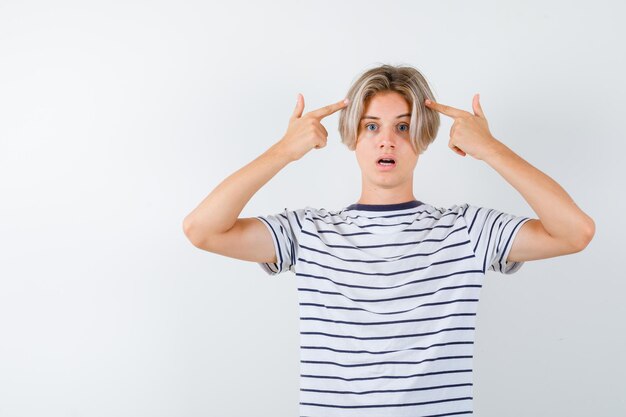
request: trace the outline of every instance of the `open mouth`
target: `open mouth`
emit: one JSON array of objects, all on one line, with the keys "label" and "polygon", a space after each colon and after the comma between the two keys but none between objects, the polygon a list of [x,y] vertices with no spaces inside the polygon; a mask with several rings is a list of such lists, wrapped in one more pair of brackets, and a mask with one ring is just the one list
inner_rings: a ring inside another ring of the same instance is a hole
[{"label": "open mouth", "polygon": [[378,165],[383,166],[394,166],[395,164],[395,160],[393,159],[382,158],[377,161],[377,163]]}]

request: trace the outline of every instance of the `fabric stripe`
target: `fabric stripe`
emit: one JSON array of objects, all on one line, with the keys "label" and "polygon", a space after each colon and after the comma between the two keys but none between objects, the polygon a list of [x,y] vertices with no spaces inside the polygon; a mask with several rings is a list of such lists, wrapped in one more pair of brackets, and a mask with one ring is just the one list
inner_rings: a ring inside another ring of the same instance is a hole
[{"label": "fabric stripe", "polygon": [[488,270],[510,275],[519,270],[523,263],[506,261],[515,237],[528,218],[505,213],[493,209],[465,204],[444,208],[414,200],[400,204],[366,205],[356,203],[337,211],[307,207],[258,217],[270,231],[277,256],[277,263],[258,263],[270,277],[290,270],[295,274],[299,301],[300,323],[300,416],[317,417],[428,417],[473,414],[473,355],[477,309],[484,277]]}]

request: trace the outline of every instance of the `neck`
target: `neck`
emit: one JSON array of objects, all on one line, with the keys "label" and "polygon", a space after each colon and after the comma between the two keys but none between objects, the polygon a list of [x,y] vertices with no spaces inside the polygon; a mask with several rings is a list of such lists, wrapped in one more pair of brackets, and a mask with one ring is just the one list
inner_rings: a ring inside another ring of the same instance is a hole
[{"label": "neck", "polygon": [[363,185],[362,192],[357,204],[366,204],[370,205],[379,204],[397,204],[406,202],[416,200],[412,188],[412,181],[408,184],[405,184],[402,189],[394,188],[373,188]]}]

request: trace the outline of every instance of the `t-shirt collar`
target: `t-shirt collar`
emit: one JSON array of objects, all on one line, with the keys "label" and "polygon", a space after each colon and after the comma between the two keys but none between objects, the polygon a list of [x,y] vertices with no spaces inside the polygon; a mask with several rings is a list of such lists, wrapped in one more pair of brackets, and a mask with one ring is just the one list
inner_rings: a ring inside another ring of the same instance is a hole
[{"label": "t-shirt collar", "polygon": [[417,200],[411,200],[406,202],[401,203],[387,204],[365,204],[355,203],[348,206],[345,210],[352,210],[375,211],[390,211],[408,209],[412,208],[417,207],[423,203]]}]

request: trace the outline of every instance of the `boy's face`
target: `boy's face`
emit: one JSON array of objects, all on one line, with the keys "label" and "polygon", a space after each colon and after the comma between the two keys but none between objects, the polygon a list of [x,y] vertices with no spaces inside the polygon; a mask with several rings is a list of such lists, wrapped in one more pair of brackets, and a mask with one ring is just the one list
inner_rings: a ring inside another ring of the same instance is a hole
[{"label": "boy's face", "polygon": [[[388,189],[397,188],[399,193],[406,192],[405,188],[412,190],[412,182],[414,169],[418,160],[418,156],[410,143],[409,128],[411,110],[407,101],[399,93],[387,91],[373,95],[365,103],[365,108],[359,123],[355,152],[362,174],[363,185],[377,189],[382,188]],[[396,162],[392,165],[383,165],[378,162],[384,155],[390,155]]]}]

